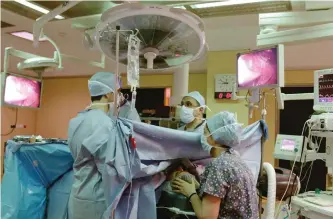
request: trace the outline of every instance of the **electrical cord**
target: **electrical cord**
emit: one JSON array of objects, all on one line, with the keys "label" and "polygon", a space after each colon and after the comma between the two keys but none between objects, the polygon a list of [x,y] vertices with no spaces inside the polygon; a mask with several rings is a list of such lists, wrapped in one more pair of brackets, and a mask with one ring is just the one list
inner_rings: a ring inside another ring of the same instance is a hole
[{"label": "electrical cord", "polygon": [[[299,176],[299,180],[301,180],[302,172],[306,162],[306,156],[304,162],[302,163],[304,148],[308,146],[304,144],[305,140],[304,130],[306,130],[306,127],[310,128],[309,129],[308,140],[308,144],[312,143],[312,128],[317,124],[312,124],[312,126],[309,125],[311,125],[310,121],[312,120],[310,119],[308,119],[304,124],[302,133],[303,139],[303,145],[301,153],[301,168],[298,178]],[[292,190],[290,191],[293,191],[295,185],[296,179],[296,177],[295,176],[292,186]],[[291,202],[291,197],[288,202],[288,206],[290,206]],[[312,172],[312,168],[311,166],[311,170]],[[308,180],[309,182],[309,177]],[[307,126],[305,126],[306,124]],[[292,175],[292,172],[291,173]]]},{"label": "electrical cord", "polygon": [[304,182],[305,178],[306,179],[310,169],[312,168],[314,161],[312,161],[310,165],[307,169],[307,170],[304,175],[302,179],[301,178],[301,182]]},{"label": "electrical cord", "polygon": [[[304,160],[304,163],[302,163],[303,154],[304,152],[304,148],[308,146],[305,143],[305,137],[304,133],[307,127],[308,128],[309,128],[308,142],[309,141],[313,142],[312,141],[310,136],[312,127],[309,127],[309,123],[310,119],[309,119],[304,123],[302,133],[303,138],[303,142],[300,161],[301,161],[301,169],[298,178],[301,179],[301,177],[304,165],[303,164],[304,164],[306,160]],[[292,184],[292,190],[293,192],[294,188],[296,182],[296,178],[298,177],[295,177]],[[288,202],[288,206],[290,206],[291,202],[291,197]],[[292,170],[290,174],[293,174],[293,170]],[[286,192],[288,190],[288,186],[287,188]],[[289,182],[288,185],[289,187]],[[282,199],[281,202],[283,199],[282,197]]]},{"label": "electrical cord", "polygon": [[[307,191],[310,178],[311,178],[312,170],[314,161],[313,160],[310,168],[310,171],[307,181],[305,189],[305,193]],[[316,154],[318,152],[321,146],[321,143],[323,138],[322,137],[319,143],[319,146],[316,151]]]},{"label": "electrical cord", "polygon": [[[305,173],[303,178],[301,180],[302,183],[306,178],[308,173],[309,173],[309,177],[311,177],[312,171],[312,167],[314,163],[314,162],[313,160]],[[320,146],[315,150],[316,152],[316,153],[320,150],[321,146],[321,143],[323,138],[321,138],[319,142],[319,145],[317,139],[316,140],[316,144]],[[310,169],[310,174],[309,172]]]},{"label": "electrical cord", "polygon": [[304,193],[305,192],[306,192],[308,187],[309,181],[310,177],[311,179],[311,174],[313,166],[312,164],[311,167],[311,168],[309,176],[307,182],[305,189]]},{"label": "electrical cord", "polygon": [[[312,133],[312,129],[315,125],[314,123],[310,128],[311,123],[310,125],[309,122],[311,120],[307,120],[306,123],[309,129],[308,138],[308,143],[309,145],[312,144],[312,136],[313,138]],[[300,179],[302,174],[303,169],[306,164],[306,156],[305,159],[303,163],[302,162],[301,170],[299,175]],[[304,146],[302,149],[303,151]],[[306,147],[308,146],[306,145],[305,145]]]},{"label": "electrical cord", "polygon": [[298,158],[298,157],[296,154],[294,161],[291,171],[290,175],[289,176],[287,187],[279,203],[275,217],[276,219],[279,215],[279,211],[280,212],[281,205],[286,194],[289,188],[290,183],[292,174],[297,160]]},{"label": "electrical cord", "polygon": [[[290,185],[291,177],[293,173],[298,156],[296,156],[292,166],[291,172],[290,173],[288,182],[287,187],[279,203],[275,217],[276,219],[279,215],[279,214],[282,202],[288,190]],[[305,142],[305,138],[304,133],[306,129],[309,125],[308,122],[311,120],[309,119],[304,123],[302,131],[303,141],[302,149],[300,157],[300,161],[302,161],[303,154],[304,152]],[[296,179],[298,177],[295,177],[292,184],[292,190],[290,191],[293,191],[295,185]],[[290,205],[291,199],[289,199],[288,207]],[[301,170],[302,172],[302,167]],[[299,177],[300,179],[300,176]]]},{"label": "electrical cord", "polygon": [[15,119],[14,128],[11,127],[11,131],[9,131],[9,132],[5,134],[1,134],[1,136],[7,136],[13,133],[17,124],[18,118],[18,108],[16,108],[15,113]]}]

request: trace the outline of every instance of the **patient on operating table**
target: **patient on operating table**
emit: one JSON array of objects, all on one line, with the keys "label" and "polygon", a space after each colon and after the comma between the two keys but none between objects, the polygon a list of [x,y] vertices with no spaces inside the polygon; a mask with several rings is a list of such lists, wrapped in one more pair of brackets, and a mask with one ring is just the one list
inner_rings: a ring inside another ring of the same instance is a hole
[{"label": "patient on operating table", "polygon": [[198,182],[200,174],[204,171],[197,171],[201,168],[204,168],[201,166],[196,166],[191,163],[190,160],[186,159],[180,159],[176,161],[166,170],[167,177],[167,181],[164,186],[163,191],[172,192],[171,181],[176,178],[179,178],[188,182],[191,184],[193,177],[197,188],[199,188],[199,184]]}]

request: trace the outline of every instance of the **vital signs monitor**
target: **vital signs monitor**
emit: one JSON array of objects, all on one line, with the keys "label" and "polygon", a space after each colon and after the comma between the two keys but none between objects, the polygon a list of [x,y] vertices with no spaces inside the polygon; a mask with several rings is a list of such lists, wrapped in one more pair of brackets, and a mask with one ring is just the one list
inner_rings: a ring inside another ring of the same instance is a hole
[{"label": "vital signs monitor", "polygon": [[314,78],[314,105],[313,109],[316,111],[329,112],[329,113],[333,112],[333,69],[324,69],[326,70],[321,70],[315,71]]},{"label": "vital signs monitor", "polygon": [[288,135],[284,135],[278,134],[277,136],[274,153],[274,157],[277,159],[288,160],[295,160],[297,156],[297,158],[298,162],[300,160],[302,151],[303,143],[303,136]]}]

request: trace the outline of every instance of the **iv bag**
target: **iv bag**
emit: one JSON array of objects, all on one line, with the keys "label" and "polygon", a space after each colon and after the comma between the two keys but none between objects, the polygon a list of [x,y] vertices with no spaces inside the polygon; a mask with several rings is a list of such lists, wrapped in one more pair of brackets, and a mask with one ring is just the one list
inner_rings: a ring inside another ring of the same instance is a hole
[{"label": "iv bag", "polygon": [[132,34],[129,37],[128,47],[128,51],[127,58],[128,59],[127,66],[127,81],[129,86],[134,87],[138,87],[139,85],[139,69],[140,71],[139,62],[139,57],[140,41],[138,37],[136,35]]}]

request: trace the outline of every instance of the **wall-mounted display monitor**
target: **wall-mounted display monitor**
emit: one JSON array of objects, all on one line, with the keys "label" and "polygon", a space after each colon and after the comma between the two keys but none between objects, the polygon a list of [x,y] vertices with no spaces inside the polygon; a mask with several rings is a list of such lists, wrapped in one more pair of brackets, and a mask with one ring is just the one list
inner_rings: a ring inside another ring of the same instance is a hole
[{"label": "wall-mounted display monitor", "polygon": [[284,45],[279,45],[274,47],[251,51],[237,54],[237,84],[239,89],[264,88],[269,88],[284,87]]},{"label": "wall-mounted display monitor", "polygon": [[3,104],[8,106],[15,107],[40,108],[41,104],[42,82],[40,79],[9,73],[4,73],[3,90],[3,95],[2,100]]}]

